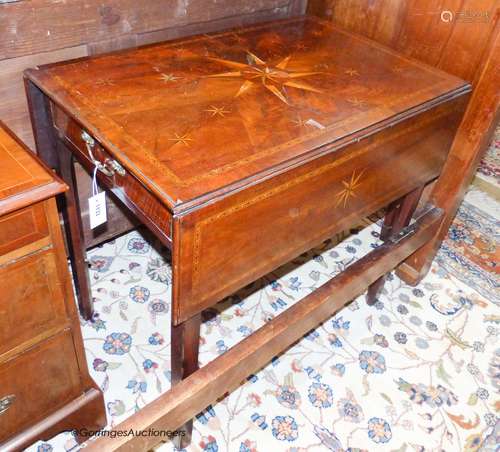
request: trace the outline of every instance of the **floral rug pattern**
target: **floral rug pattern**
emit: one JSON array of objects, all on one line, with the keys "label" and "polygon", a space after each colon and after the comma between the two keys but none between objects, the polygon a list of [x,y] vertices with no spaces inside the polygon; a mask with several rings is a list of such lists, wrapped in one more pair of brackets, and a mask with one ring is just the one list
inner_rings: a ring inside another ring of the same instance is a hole
[{"label": "floral rug pattern", "polygon": [[[479,267],[490,259],[491,247],[481,248],[480,261],[472,259],[469,245],[477,247],[485,224],[490,225],[475,209],[462,210],[447,242],[455,254],[444,250],[423,282],[416,289],[408,286],[391,274],[377,305],[368,308],[362,295],[247,380],[245,384],[197,416],[190,451],[266,452],[347,451],[456,451],[497,450],[500,433],[500,315],[498,307],[478,283],[474,274],[467,280],[468,268],[459,279],[454,269],[465,263],[452,257],[462,255]],[[170,388],[169,332],[171,272],[167,257],[136,231],[90,251],[92,287],[97,311],[95,322],[83,324],[86,352],[92,374],[104,392],[110,425],[115,425]],[[200,358],[201,365],[216,357],[319,286],[378,244],[378,226],[372,225],[336,244],[327,242],[234,295],[204,314]],[[71,433],[64,433],[51,440],[33,445],[30,450],[44,452],[78,449]],[[170,442],[157,449],[168,452],[174,449]],[[483,272],[495,270],[487,266]]]},{"label": "floral rug pattern", "polygon": [[463,202],[436,258],[438,264],[459,279],[475,289],[488,299],[500,305],[500,220],[484,212],[468,202]]},{"label": "floral rug pattern", "polygon": [[487,180],[489,180],[495,184],[500,184],[500,125],[496,130],[496,131],[491,144],[488,150],[478,166],[478,171],[479,175],[486,176]]}]

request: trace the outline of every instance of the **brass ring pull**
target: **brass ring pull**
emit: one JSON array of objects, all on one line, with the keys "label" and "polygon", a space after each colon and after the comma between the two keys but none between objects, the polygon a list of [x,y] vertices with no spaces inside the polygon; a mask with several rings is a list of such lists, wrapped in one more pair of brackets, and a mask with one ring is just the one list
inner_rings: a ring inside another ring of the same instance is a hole
[{"label": "brass ring pull", "polygon": [[16,396],[12,394],[4,397],[0,399],[0,415],[4,414],[11,406],[14,402],[16,398]]},{"label": "brass ring pull", "polygon": [[97,169],[107,176],[111,178],[116,173],[123,177],[126,173],[125,169],[115,160],[107,158],[103,164],[93,156],[93,149],[95,145],[95,140],[87,132],[83,131],[81,136],[86,145],[89,156],[91,160]]}]

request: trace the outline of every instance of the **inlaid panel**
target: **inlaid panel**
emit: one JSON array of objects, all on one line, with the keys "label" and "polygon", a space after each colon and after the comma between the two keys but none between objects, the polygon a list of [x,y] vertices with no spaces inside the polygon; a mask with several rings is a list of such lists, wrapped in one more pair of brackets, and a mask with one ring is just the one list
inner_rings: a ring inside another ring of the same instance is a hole
[{"label": "inlaid panel", "polygon": [[0,198],[2,198],[18,192],[32,188],[37,185],[46,184],[53,181],[50,175],[36,164],[30,156],[21,150],[19,145],[5,130],[0,127],[0,159],[3,163],[0,166]]},{"label": "inlaid panel", "polygon": [[45,210],[42,202],[32,206],[19,210],[7,215],[0,217],[0,256],[12,251],[20,248],[48,236],[48,228]]},{"label": "inlaid panel", "polygon": [[465,99],[451,102],[364,140],[333,152],[317,160],[272,178],[263,183],[180,218],[179,229],[182,233],[179,244],[181,251],[178,267],[174,265],[174,277],[180,281],[178,291],[174,293],[174,317],[176,321],[182,321],[261,276],[348,227],[394,200],[437,177],[444,163],[455,130],[460,120],[465,103]]},{"label": "inlaid panel", "polygon": [[300,159],[321,147],[343,139],[354,132],[414,115],[428,102],[439,103],[469,88],[465,82],[419,62],[408,59],[374,42],[347,32],[327,22],[312,18],[300,18],[223,33],[200,36],[97,57],[88,58],[29,71],[28,76],[89,131],[115,158],[149,186],[174,210],[181,211],[234,188],[243,181],[276,166]]},{"label": "inlaid panel", "polygon": [[2,355],[17,347],[23,348],[38,341],[58,328],[62,328],[67,323],[64,297],[56,267],[56,258],[54,250],[46,250],[18,260],[11,264],[0,266],[0,362],[2,359]]},{"label": "inlaid panel", "polygon": [[19,357],[0,365],[0,399],[9,400],[9,406],[0,415],[0,442],[21,429],[42,419],[72,399],[82,394],[81,393],[79,370],[75,354],[71,332],[68,330],[47,340]]},{"label": "inlaid panel", "polygon": [[[27,152],[27,148],[14,134],[4,127],[0,119],[0,216],[7,214],[62,192],[65,190],[65,185],[35,158],[31,152]],[[2,238],[0,238],[0,248],[2,245]]]}]

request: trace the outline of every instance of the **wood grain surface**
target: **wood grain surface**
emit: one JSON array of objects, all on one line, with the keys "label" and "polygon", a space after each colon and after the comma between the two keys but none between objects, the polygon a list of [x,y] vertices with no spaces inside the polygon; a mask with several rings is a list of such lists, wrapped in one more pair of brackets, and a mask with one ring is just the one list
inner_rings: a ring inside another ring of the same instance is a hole
[{"label": "wood grain surface", "polygon": [[401,53],[419,60],[469,81],[473,81],[492,31],[496,12],[500,5],[499,0],[448,0],[444,1],[430,0],[309,0],[308,5],[309,12],[328,18],[344,28],[368,37],[397,50]]},{"label": "wood grain surface", "polygon": [[90,0],[70,0],[63,2],[54,2],[50,0],[20,1],[0,5],[0,96],[2,100],[0,107],[0,117],[34,150],[34,145],[22,81],[22,73],[26,68],[88,55],[93,55],[130,47],[203,32],[219,30],[241,25],[302,14],[305,10],[306,0],[242,0],[222,1],[178,0],[138,2],[127,0],[102,1]]},{"label": "wood grain surface", "polygon": [[56,205],[55,197],[69,188],[10,132],[0,122],[0,157],[1,161],[0,180],[0,398],[2,405],[0,416],[0,451],[22,450],[37,440],[48,438],[65,429],[83,425],[94,427],[105,425],[103,395],[90,377],[84,352],[81,332]]},{"label": "wood grain surface", "polygon": [[63,192],[66,188],[63,182],[45,166],[39,162],[15,136],[4,127],[0,120],[0,158],[2,162],[0,166],[0,216],[23,207],[34,202],[39,201]]},{"label": "wood grain surface", "polygon": [[[31,149],[35,149],[22,74],[25,69],[39,65],[107,52],[194,34],[219,30],[303,14],[307,0],[246,0],[216,1],[180,0],[137,2],[126,0],[101,1],[91,0],[69,0],[62,2],[47,0],[26,1],[21,0],[8,4],[0,3],[0,110],[0,116]],[[107,201],[109,219],[106,226],[92,231],[86,228],[84,232],[86,246],[90,247],[131,229],[137,225],[111,196]],[[82,200],[86,200],[92,183],[84,170],[77,167],[76,172]],[[82,208],[84,223],[88,223],[88,211]]]},{"label": "wood grain surface", "polygon": [[[465,79],[473,84],[474,92],[463,122],[460,127],[446,166],[438,181],[426,190],[427,194],[436,204],[445,209],[443,224],[434,240],[409,259],[399,268],[398,273],[407,283],[416,284],[425,276],[454,216],[479,162],[486,151],[499,120],[500,99],[499,94],[499,58],[498,45],[500,33],[500,0],[448,0],[443,2],[434,0],[309,0],[308,5],[309,12],[329,19],[334,23],[348,30],[364,35],[393,48],[406,55],[414,57]],[[466,139],[472,126],[475,136]]]},{"label": "wood grain surface", "polygon": [[417,62],[404,58],[372,42],[343,31],[325,22],[310,18],[305,18],[242,29],[238,32],[214,34],[98,57],[27,71],[27,77],[82,124],[119,162],[152,189],[170,209],[179,212],[236,188],[249,178],[263,173],[347,137],[354,130],[359,131],[389,121],[395,122],[418,113],[428,102],[439,103],[469,89],[465,82]]}]

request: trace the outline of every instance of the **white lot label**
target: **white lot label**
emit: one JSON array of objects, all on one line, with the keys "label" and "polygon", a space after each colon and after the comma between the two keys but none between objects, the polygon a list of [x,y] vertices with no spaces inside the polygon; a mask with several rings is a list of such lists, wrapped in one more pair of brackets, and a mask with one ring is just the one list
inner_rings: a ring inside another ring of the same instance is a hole
[{"label": "white lot label", "polygon": [[88,199],[89,207],[90,228],[93,229],[107,221],[106,204],[105,192],[103,191],[93,196]]}]

